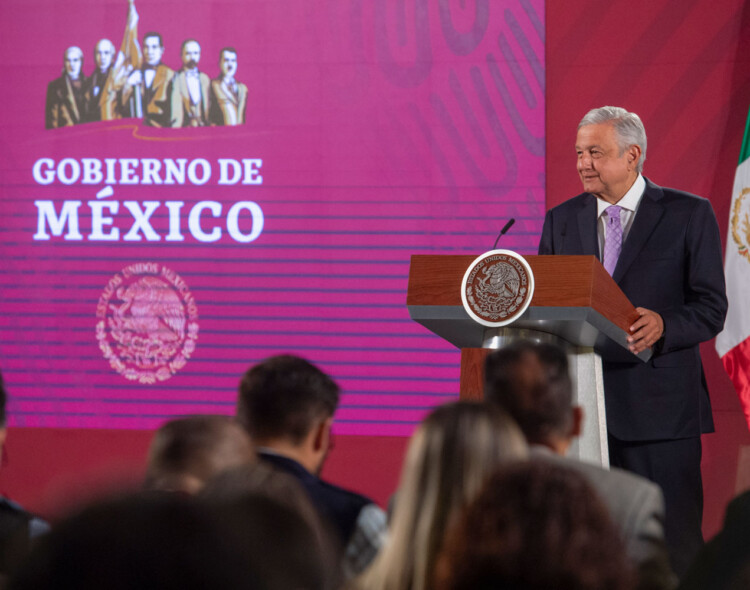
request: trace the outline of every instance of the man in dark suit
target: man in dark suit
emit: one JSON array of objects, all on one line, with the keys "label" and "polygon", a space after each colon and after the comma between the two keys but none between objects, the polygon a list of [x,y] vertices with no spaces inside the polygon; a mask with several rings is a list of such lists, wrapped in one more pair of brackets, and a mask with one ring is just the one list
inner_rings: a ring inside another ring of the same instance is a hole
[{"label": "man in dark suit", "polygon": [[79,47],[73,46],[65,50],[62,75],[49,83],[47,91],[45,113],[45,127],[49,129],[75,125],[84,122],[85,106],[85,83],[82,71],[83,59],[83,53]]},{"label": "man in dark suit", "polygon": [[582,474],[602,499],[619,531],[631,563],[635,565],[644,583],[642,587],[657,588],[673,588],[675,580],[670,568],[664,537],[664,502],[662,493],[658,486],[644,478],[616,468],[608,469],[565,456],[573,441],[582,432],[583,409],[573,405],[573,392],[567,357],[562,348],[553,344],[518,341],[493,352],[487,357],[485,365],[485,401],[500,407],[516,421],[529,443],[533,458],[562,465]]},{"label": "man in dark suit", "polygon": [[339,388],[332,378],[304,359],[290,355],[279,355],[267,359],[249,369],[241,379],[237,407],[237,420],[248,432],[257,449],[259,458],[277,469],[293,476],[302,486],[323,520],[331,526],[343,550],[341,566],[344,577],[348,580],[361,573],[373,560],[384,543],[387,528],[385,512],[366,497],[324,481],[319,475],[331,446],[331,429],[334,413],[339,403]]},{"label": "man in dark suit", "polygon": [[727,307],[719,229],[709,201],[681,191],[659,187],[641,175],[646,153],[646,133],[639,116],[617,107],[604,107],[590,111],[579,124],[576,143],[577,167],[585,192],[550,210],[546,216],[538,254],[597,255],[636,308],[641,317],[630,327],[629,348],[635,355],[651,347],[654,356],[646,363],[624,352],[602,350],[605,399],[611,464],[648,477],[662,487],[666,504],[666,537],[675,571],[681,576],[703,542],[701,528],[703,497],[700,469],[702,433],[714,431],[711,410],[698,344],[714,337],[722,328]]},{"label": "man in dark suit", "polygon": [[112,42],[107,39],[102,39],[96,44],[94,53],[96,66],[92,74],[86,81],[85,87],[86,111],[84,118],[86,122],[92,122],[101,120],[102,116],[102,110],[101,105],[102,93],[113,65],[115,53],[115,48]]}]

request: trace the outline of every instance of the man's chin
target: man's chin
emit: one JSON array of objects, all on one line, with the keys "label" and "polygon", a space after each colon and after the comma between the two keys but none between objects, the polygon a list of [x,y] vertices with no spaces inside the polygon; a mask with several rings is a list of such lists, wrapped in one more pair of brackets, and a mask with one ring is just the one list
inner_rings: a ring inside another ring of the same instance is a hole
[{"label": "man's chin", "polygon": [[595,193],[599,191],[602,187],[601,183],[594,179],[590,179],[588,180],[582,179],[582,183],[584,192]]}]

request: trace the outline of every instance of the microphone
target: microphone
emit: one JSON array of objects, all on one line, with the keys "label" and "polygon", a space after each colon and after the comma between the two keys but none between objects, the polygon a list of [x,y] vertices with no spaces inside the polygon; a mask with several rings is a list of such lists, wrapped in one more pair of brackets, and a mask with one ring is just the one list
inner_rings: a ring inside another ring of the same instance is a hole
[{"label": "microphone", "polygon": [[505,225],[500,232],[496,239],[492,249],[494,250],[496,247],[498,243],[500,238],[512,227],[515,222],[515,218],[511,218]]}]

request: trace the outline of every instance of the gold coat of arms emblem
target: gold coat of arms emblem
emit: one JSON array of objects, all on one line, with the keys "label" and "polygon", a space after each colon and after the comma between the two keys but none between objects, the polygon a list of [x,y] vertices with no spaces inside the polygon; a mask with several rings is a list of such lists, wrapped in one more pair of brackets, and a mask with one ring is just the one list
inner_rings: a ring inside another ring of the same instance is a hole
[{"label": "gold coat of arms emblem", "polygon": [[732,238],[738,249],[739,254],[750,261],[750,200],[747,195],[750,195],[750,188],[745,188],[741,190],[738,198],[734,202],[730,222],[731,232]]}]

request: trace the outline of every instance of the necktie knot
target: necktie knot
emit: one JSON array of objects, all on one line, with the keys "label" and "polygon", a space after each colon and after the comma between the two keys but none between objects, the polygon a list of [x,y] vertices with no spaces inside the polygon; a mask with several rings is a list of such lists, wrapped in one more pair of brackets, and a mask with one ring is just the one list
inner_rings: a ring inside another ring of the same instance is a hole
[{"label": "necktie knot", "polygon": [[620,220],[620,215],[622,207],[615,205],[611,205],[604,210],[607,215],[608,219],[610,225],[614,223],[618,223]]}]

